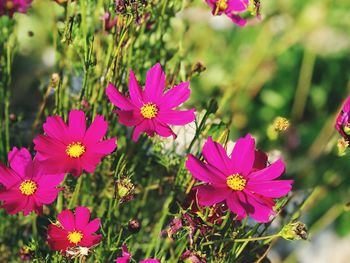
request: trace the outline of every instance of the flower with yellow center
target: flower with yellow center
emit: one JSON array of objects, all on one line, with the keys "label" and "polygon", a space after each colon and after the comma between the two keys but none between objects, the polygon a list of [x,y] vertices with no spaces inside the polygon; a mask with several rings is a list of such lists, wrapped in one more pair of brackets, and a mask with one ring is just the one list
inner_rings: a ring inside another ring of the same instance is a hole
[{"label": "flower with yellow center", "polygon": [[145,104],[141,107],[140,112],[143,117],[147,119],[152,119],[156,117],[158,113],[158,107],[154,103],[148,102],[150,103]]},{"label": "flower with yellow center", "polygon": [[82,156],[85,152],[86,151],[86,147],[80,142],[72,142],[74,143],[70,143],[66,148],[66,153],[69,157],[74,158],[78,158]]},{"label": "flower with yellow center", "polygon": [[246,179],[244,179],[239,173],[228,176],[226,180],[227,180],[226,183],[228,187],[236,191],[240,191],[244,190],[244,189],[246,185]]},{"label": "flower with yellow center", "polygon": [[215,2],[216,7],[215,10],[214,15],[216,15],[220,12],[218,11],[225,11],[228,7],[227,0],[219,0]]},{"label": "flower with yellow center", "polygon": [[30,180],[24,180],[20,185],[19,189],[23,195],[29,196],[34,194],[35,193],[37,189],[37,185],[34,181]]},{"label": "flower with yellow center", "polygon": [[80,231],[71,231],[73,232],[68,232],[67,238],[70,243],[77,244],[82,240],[83,236],[82,232]]}]

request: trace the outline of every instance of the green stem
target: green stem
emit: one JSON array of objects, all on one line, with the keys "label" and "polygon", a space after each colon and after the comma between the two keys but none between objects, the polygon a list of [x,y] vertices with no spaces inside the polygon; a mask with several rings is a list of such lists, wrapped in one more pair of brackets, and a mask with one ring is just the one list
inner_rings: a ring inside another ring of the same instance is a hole
[{"label": "green stem", "polygon": [[69,203],[69,209],[70,209],[74,208],[77,204],[78,200],[78,196],[80,191],[83,179],[84,174],[82,174],[78,179],[72,198]]}]

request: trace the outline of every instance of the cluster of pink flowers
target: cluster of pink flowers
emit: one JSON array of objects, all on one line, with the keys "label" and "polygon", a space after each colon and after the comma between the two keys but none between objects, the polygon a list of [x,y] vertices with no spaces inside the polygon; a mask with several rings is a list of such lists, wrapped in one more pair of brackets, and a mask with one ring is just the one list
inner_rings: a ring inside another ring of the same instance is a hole
[{"label": "cluster of pink flowers", "polygon": [[[86,127],[86,116],[83,110],[70,110],[67,123],[59,116],[48,116],[43,126],[44,134],[36,136],[33,141],[36,154],[33,161],[29,151],[25,148],[18,149],[14,147],[8,154],[9,167],[0,163],[0,199],[8,214],[16,214],[22,211],[26,215],[33,211],[42,215],[43,205],[53,203],[57,197],[59,191],[64,190],[58,186],[64,180],[65,174],[69,173],[76,177],[81,176],[83,172],[94,173],[97,165],[101,162],[102,158],[112,153],[117,147],[117,138],[104,139],[108,129],[108,124],[102,115],[96,115],[90,126]],[[195,120],[194,109],[188,110],[176,110],[175,108],[187,100],[190,95],[189,82],[181,83],[163,94],[166,83],[165,75],[159,63],[148,71],[144,91],[138,84],[132,70],[130,74],[129,89],[130,98],[121,94],[111,83],[105,90],[110,101],[121,109],[115,111],[119,117],[119,122],[127,126],[135,126],[133,140],[136,142],[142,132],[150,136],[157,134],[163,137],[176,136],[169,125],[184,125]],[[100,219],[95,219],[89,222],[90,212],[86,207],[77,207],[74,214],[69,210],[62,211],[58,216],[58,222],[48,226],[48,243],[53,250],[66,252],[75,247],[93,247],[99,243],[103,236],[94,234],[100,226]],[[131,257],[127,250],[126,246],[123,246],[123,258],[119,258],[116,262],[129,262]],[[153,258],[141,262],[160,262]]]}]

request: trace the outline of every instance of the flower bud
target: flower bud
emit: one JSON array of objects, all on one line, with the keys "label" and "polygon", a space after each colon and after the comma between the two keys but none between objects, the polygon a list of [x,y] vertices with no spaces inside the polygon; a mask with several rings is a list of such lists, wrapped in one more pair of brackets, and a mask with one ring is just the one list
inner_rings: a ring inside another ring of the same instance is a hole
[{"label": "flower bud", "polygon": [[130,220],[129,220],[128,224],[128,228],[130,232],[135,233],[139,232],[141,227],[141,226],[140,222],[136,219],[132,219]]},{"label": "flower bud", "polygon": [[279,233],[282,238],[289,240],[297,240],[301,239],[306,240],[308,236],[306,225],[304,223],[297,221],[298,222],[293,222],[286,225],[283,228]]}]

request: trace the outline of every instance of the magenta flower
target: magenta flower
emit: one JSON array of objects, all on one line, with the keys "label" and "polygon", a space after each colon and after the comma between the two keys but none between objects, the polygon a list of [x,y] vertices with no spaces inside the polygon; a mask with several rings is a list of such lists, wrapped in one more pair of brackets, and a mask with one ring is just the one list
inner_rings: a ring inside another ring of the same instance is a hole
[{"label": "magenta flower", "polygon": [[249,0],[206,0],[207,4],[212,8],[212,14],[215,15],[220,15],[224,14],[230,18],[234,23],[240,26],[245,26],[247,22],[247,20],[239,16],[239,13],[246,12],[249,4]]},{"label": "magenta flower", "polygon": [[127,126],[136,126],[133,133],[133,139],[135,142],[143,131],[152,137],[156,134],[165,137],[171,136],[176,137],[175,133],[171,129],[168,125],[185,125],[195,120],[195,109],[185,110],[176,110],[174,109],[187,100],[190,95],[189,82],[183,82],[172,88],[163,95],[165,84],[165,75],[159,63],[149,70],[147,74],[145,87],[142,91],[139,85],[132,70],[130,71],[129,88],[130,98],[124,96],[110,83],[107,88],[106,93],[111,102],[121,110],[114,111],[118,114],[120,123]]},{"label": "magenta flower", "polygon": [[230,156],[228,156],[223,146],[215,142],[209,137],[203,148],[203,155],[206,162],[202,162],[190,154],[186,163],[187,168],[195,178],[206,183],[197,187],[199,204],[205,206],[210,206],[225,201],[228,207],[233,213],[237,214],[237,219],[243,219],[248,214],[254,219],[259,222],[268,222],[270,218],[274,213],[273,209],[274,203],[273,198],[278,198],[288,194],[291,190],[293,180],[274,180],[282,175],[285,169],[284,163],[279,159],[268,167],[263,168],[260,161],[258,166],[254,165],[256,156],[255,147],[255,141],[249,134],[242,138],[238,139]]},{"label": "magenta flower", "polygon": [[[129,263],[132,256],[131,255],[128,250],[127,246],[125,244],[123,245],[122,246],[122,257],[120,257],[116,259],[116,263]],[[150,259],[143,260],[138,263],[160,263],[160,261],[159,260],[150,258]]]},{"label": "magenta flower", "polygon": [[342,137],[348,141],[350,141],[350,122],[349,118],[350,114],[350,95],[346,100],[343,106],[341,111],[338,116],[336,120],[336,124],[335,127]]},{"label": "magenta flower", "polygon": [[48,243],[52,250],[64,252],[69,248],[77,246],[89,248],[98,244],[102,240],[102,235],[96,235],[95,232],[99,229],[100,225],[100,219],[97,218],[89,222],[90,218],[90,212],[88,208],[84,207],[77,207],[74,216],[73,212],[67,209],[58,214],[58,224],[50,224],[48,227]]},{"label": "magenta flower", "polygon": [[88,129],[86,129],[86,117],[84,112],[79,110],[70,110],[69,117],[68,127],[59,116],[48,117],[43,126],[46,135],[39,135],[34,139],[35,149],[37,152],[36,159],[37,157],[47,171],[62,172],[67,172],[71,173],[75,176],[80,176],[83,170],[93,173],[97,165],[103,157],[113,152],[116,147],[116,138],[106,140],[102,140],[106,133],[108,128],[108,124],[101,115],[97,115]]},{"label": "magenta flower", "polygon": [[31,156],[28,150],[24,148],[18,149],[15,146],[8,154],[8,161],[11,167],[7,167],[0,163],[0,183],[4,187],[0,187],[0,200],[4,201],[4,203],[1,207],[6,209],[8,214],[15,214],[21,212],[22,210],[25,216],[34,211],[38,214],[42,214],[42,208],[44,204],[51,204],[57,197],[58,192],[63,188],[57,188],[64,178],[64,174],[48,174],[44,172],[41,165],[35,159],[33,162]]},{"label": "magenta flower", "polygon": [[12,17],[15,12],[24,13],[26,13],[28,8],[32,1],[33,0],[0,0],[0,16],[5,15]]}]

